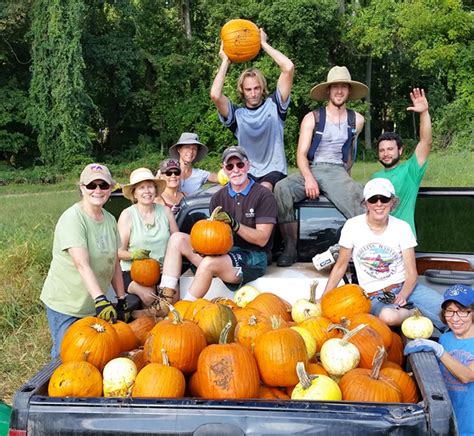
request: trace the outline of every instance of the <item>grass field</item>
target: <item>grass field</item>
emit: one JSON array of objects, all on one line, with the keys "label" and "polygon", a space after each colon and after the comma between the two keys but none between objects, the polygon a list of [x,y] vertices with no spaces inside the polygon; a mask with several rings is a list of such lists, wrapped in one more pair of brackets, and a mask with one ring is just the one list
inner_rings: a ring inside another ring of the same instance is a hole
[{"label": "grass field", "polygon": [[[78,199],[78,192],[74,186],[75,180],[71,180],[57,185],[18,185],[0,186],[1,205],[0,212],[0,276],[1,281],[0,294],[0,349],[4,351],[0,364],[0,379],[2,383],[0,398],[11,405],[14,393],[20,386],[48,361],[51,343],[44,309],[39,299],[39,295],[50,264],[53,231],[57,220],[61,213]],[[425,186],[474,186],[474,154],[455,155],[432,154],[423,184]],[[380,169],[380,163],[366,163],[358,161],[353,170],[354,179],[364,183],[372,173]]]}]

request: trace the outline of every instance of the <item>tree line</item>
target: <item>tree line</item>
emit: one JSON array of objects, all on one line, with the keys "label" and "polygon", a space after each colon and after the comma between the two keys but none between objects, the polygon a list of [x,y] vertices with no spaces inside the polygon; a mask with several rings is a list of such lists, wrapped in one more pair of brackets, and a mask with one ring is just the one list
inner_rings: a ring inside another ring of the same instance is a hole
[{"label": "tree line", "polygon": [[[371,90],[367,100],[352,103],[351,107],[366,115],[366,126],[359,150],[370,150],[376,138],[383,130],[397,130],[409,146],[417,141],[417,119],[406,110],[410,88],[422,87],[426,90],[434,123],[435,147],[474,151],[473,13],[467,0],[239,0],[15,0],[0,2],[0,151],[4,161],[13,166],[43,165],[65,169],[92,159],[123,161],[136,159],[157,152],[164,155],[183,131],[195,131],[216,155],[235,141],[231,133],[219,123],[216,110],[209,97],[209,90],[219,64],[220,27],[232,18],[246,18],[264,28],[272,45],[284,53],[294,62],[296,69],[290,109],[285,128],[287,158],[294,165],[299,124],[303,116],[319,104],[308,97],[313,84],[324,81],[331,65],[347,65],[354,80],[366,83]],[[232,64],[223,92],[237,101],[236,81],[241,71],[250,65],[260,68],[267,77],[270,89],[275,89],[279,68],[263,52],[249,64]]]}]

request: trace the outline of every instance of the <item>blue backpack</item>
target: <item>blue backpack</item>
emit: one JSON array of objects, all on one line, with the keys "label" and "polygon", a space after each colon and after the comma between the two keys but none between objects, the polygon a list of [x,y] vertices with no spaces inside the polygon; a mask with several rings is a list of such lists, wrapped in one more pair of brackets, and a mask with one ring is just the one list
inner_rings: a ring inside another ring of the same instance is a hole
[{"label": "blue backpack", "polygon": [[[357,150],[356,119],[356,115],[354,111],[350,109],[347,109],[348,138],[344,144],[342,150],[344,164],[348,162],[350,156],[354,159],[351,161],[355,163],[355,159]],[[313,130],[313,137],[311,145],[308,151],[307,157],[310,162],[313,161],[316,150],[320,143],[324,131],[326,119],[326,107],[320,107],[319,109],[312,112],[315,120],[315,126]]]}]

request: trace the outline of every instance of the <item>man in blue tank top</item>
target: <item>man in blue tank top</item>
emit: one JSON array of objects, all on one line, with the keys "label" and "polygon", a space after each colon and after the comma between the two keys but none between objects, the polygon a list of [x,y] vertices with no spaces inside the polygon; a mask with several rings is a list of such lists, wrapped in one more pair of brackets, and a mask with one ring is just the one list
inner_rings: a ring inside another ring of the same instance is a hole
[{"label": "man in blue tank top", "polygon": [[297,223],[295,216],[294,203],[306,198],[315,199],[322,193],[348,218],[364,213],[362,187],[351,178],[349,172],[352,162],[352,151],[357,137],[365,124],[362,114],[346,109],[346,101],[364,98],[369,88],[364,84],[351,80],[351,75],[346,67],[335,66],[328,72],[327,81],[314,86],[310,94],[314,100],[328,100],[327,106],[319,111],[312,111],[305,116],[301,124],[297,152],[297,164],[300,171],[277,183],[275,192],[278,208],[278,220],[284,243],[284,251],[277,261],[277,266],[290,266],[297,260]]},{"label": "man in blue tank top", "polygon": [[231,102],[222,92],[226,75],[231,62],[225,53],[221,44],[219,55],[222,61],[212,86],[210,96],[217,108],[221,122],[233,132],[237,139],[238,145],[243,147],[248,155],[251,165],[249,176],[258,183],[272,191],[276,183],[287,175],[287,165],[284,148],[284,125],[290,101],[290,94],[293,82],[294,68],[292,61],[279,51],[273,48],[267,41],[267,34],[260,28],[261,42],[261,47],[278,65],[281,71],[277,85],[277,90],[268,96],[266,79],[258,69],[252,68],[245,70],[241,75],[238,82],[238,89],[244,105],[238,106]]}]

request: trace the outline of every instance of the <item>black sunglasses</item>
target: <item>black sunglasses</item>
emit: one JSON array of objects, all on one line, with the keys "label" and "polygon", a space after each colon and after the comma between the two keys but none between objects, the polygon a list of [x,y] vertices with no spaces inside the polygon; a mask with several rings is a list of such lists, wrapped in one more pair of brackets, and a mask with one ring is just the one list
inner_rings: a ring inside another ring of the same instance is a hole
[{"label": "black sunglasses", "polygon": [[166,176],[171,177],[173,175],[179,176],[181,174],[181,170],[177,169],[173,170],[167,170],[165,173]]},{"label": "black sunglasses", "polygon": [[371,204],[375,204],[380,200],[381,203],[385,204],[391,201],[391,197],[388,197],[380,195],[375,195],[377,196],[373,196],[366,200]]},{"label": "black sunglasses", "polygon": [[101,190],[107,190],[111,187],[110,186],[107,182],[104,181],[100,183],[92,182],[88,183],[90,184],[84,185],[82,186],[84,186],[89,190],[95,190],[98,186],[100,189]]},{"label": "black sunglasses", "polygon": [[240,161],[236,163],[235,164],[231,163],[226,164],[225,166],[226,170],[231,171],[234,169],[234,165],[235,166],[239,169],[243,169],[245,165],[245,162],[241,161]]}]

